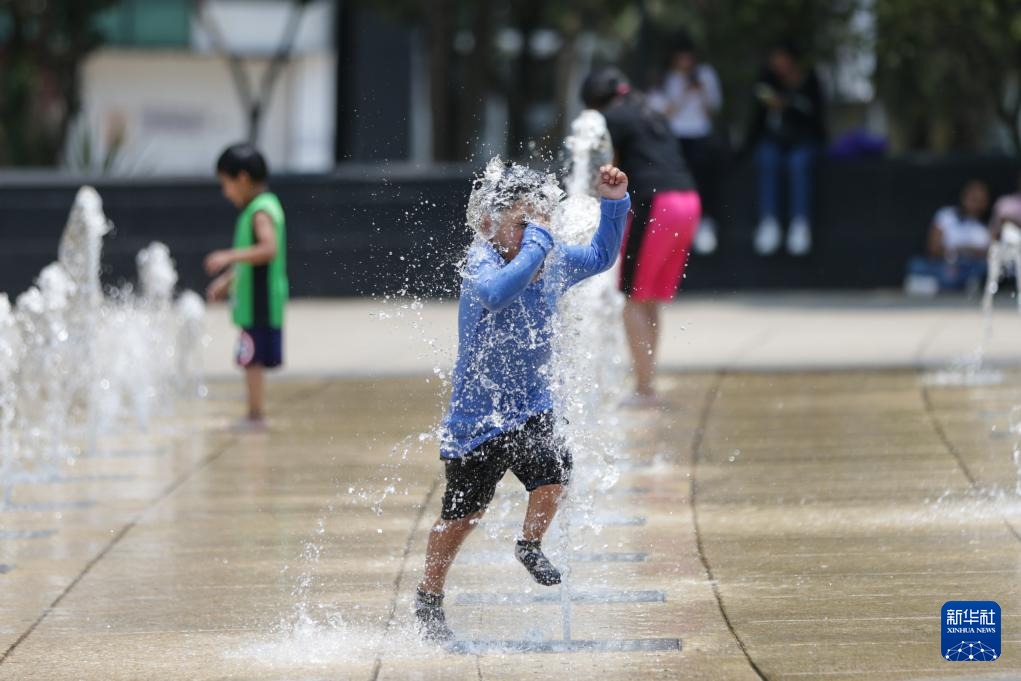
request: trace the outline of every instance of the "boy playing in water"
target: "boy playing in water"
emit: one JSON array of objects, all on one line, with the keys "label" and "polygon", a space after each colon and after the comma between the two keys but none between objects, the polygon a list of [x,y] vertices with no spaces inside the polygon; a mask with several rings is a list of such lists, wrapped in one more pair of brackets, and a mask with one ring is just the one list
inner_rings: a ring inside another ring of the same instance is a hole
[{"label": "boy playing in water", "polygon": [[278,198],[267,188],[268,168],[263,155],[251,144],[238,144],[227,148],[218,159],[216,168],[223,195],[241,212],[236,222],[233,248],[211,252],[204,262],[207,273],[215,278],[206,291],[210,302],[231,296],[233,321],[241,329],[235,360],[245,371],[248,400],[248,417],[238,422],[234,429],[243,432],[264,432],[266,428],[264,405],[264,369],[278,367],[282,362],[282,328],[285,305],[288,297],[288,283],[286,271],[286,238],[284,212]]},{"label": "boy playing in water", "polygon": [[625,173],[608,164],[600,169],[601,220],[595,236],[587,246],[556,245],[547,229],[550,210],[562,193],[541,173],[494,159],[474,186],[469,205],[469,221],[478,232],[464,266],[459,312],[459,344],[450,405],[443,423],[441,454],[445,467],[446,486],[440,516],[429,536],[424,577],[416,593],[415,612],[424,639],[443,642],[453,638],[442,607],[445,578],[457,552],[492,500],[498,482],[510,469],[529,492],[528,509],[514,554],[540,585],[559,585],[560,574],[541,551],[541,541],[556,512],[571,472],[572,456],[556,433],[550,384],[553,327],[559,299],[569,287],[612,266],[619,252],[630,203]]}]

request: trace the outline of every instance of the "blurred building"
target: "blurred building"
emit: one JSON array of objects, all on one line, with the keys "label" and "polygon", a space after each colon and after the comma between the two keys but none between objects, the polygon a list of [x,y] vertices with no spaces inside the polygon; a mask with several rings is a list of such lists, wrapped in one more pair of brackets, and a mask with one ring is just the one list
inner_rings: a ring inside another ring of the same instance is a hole
[{"label": "blurred building", "polygon": [[[266,106],[257,137],[275,169],[293,172],[331,171],[339,161],[429,161],[522,152],[525,141],[559,137],[563,115],[574,115],[581,106],[574,95],[560,102],[554,94],[554,82],[562,81],[572,95],[592,62],[595,36],[583,31],[563,53],[564,40],[557,31],[536,26],[525,39],[518,27],[494,25],[485,49],[471,30],[452,24],[446,38],[450,59],[448,70],[432,68],[427,21],[404,21],[378,6],[346,0],[310,0],[303,10],[292,52]],[[77,170],[97,170],[115,140],[122,140],[108,171],[120,175],[162,175],[207,174],[218,150],[246,136],[246,115],[228,58],[242,59],[250,85],[256,89],[277,50],[296,2],[292,0],[122,0],[100,17],[104,46],[89,55],[82,69],[84,106],[69,138],[68,165]],[[466,64],[486,62],[475,90],[469,90]],[[450,106],[436,111],[433,79],[443,74],[439,87]],[[74,147],[89,142],[91,160],[75,163]],[[210,37],[209,21],[220,30],[222,45]],[[437,142],[437,125],[454,139]],[[507,22],[506,9],[490,10]],[[514,136],[515,103],[519,122]]]},{"label": "blurred building", "polygon": [[[112,169],[116,174],[208,174],[219,149],[246,136],[247,118],[237,84],[228,63],[228,55],[240,59],[252,88],[257,91],[273,55],[278,51],[294,3],[287,0],[212,0],[198,5],[192,0],[124,0],[100,18],[106,44],[90,55],[83,69],[83,112],[69,140],[72,147],[88,139],[95,148],[123,138]],[[407,29],[391,27],[336,0],[312,0],[302,11],[291,54],[265,104],[257,138],[276,169],[298,172],[316,172],[332,169],[340,157],[397,158],[409,156],[411,35]],[[208,29],[209,20],[219,29],[226,52],[219,50]],[[382,94],[388,106],[377,106]]]}]

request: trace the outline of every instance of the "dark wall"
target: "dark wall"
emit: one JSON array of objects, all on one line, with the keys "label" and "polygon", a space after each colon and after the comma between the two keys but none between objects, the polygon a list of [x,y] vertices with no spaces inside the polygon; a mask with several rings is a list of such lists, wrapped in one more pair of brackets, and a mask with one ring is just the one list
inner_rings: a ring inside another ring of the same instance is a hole
[{"label": "dark wall", "polygon": [[367,11],[351,2],[339,2],[336,31],[338,48],[336,115],[337,119],[336,160],[373,161],[410,158],[410,137],[412,32],[407,28],[381,18],[376,12]]},{"label": "dark wall", "polygon": [[922,253],[931,219],[939,208],[957,203],[961,188],[971,178],[986,181],[994,198],[1016,190],[1019,165],[1017,159],[997,158],[951,159],[922,158],[889,160],[881,159],[846,162],[822,162],[817,179],[813,220],[814,248],[810,256],[798,259],[784,254],[762,259],[753,252],[752,241],[757,218],[757,193],[755,169],[749,165],[730,171],[720,198],[722,205],[711,208],[721,225],[721,247],[712,257],[692,257],[685,286],[689,290],[743,290],[792,288],[856,289],[898,287],[902,284],[905,262],[909,256]]},{"label": "dark wall", "polygon": [[[323,176],[291,176],[274,178],[270,186],[281,198],[287,215],[289,274],[293,296],[361,295],[399,292],[404,289],[417,294],[448,295],[457,279],[453,264],[461,256],[468,234],[462,223],[468,187],[467,170],[434,168],[424,173],[396,171],[385,175],[374,166]],[[215,180],[184,179],[141,181],[92,180],[102,197],[104,210],[115,226],[104,242],[104,282],[114,284],[135,278],[134,254],[154,239],[167,243],[176,261],[182,286],[202,290],[207,281],[201,266],[205,253],[231,244],[236,211],[223,199]],[[55,259],[60,236],[77,188],[84,180],[49,180],[45,181],[0,179],[0,290],[15,294],[30,285],[41,268]]]},{"label": "dark wall", "polygon": [[[755,218],[755,176],[751,168],[738,169],[726,182],[722,205],[715,210],[721,223],[721,248],[713,257],[693,257],[684,286],[689,290],[723,291],[775,289],[899,287],[906,258],[921,250],[929,221],[937,208],[954,202],[963,183],[972,177],[987,180],[996,196],[1014,189],[1018,165],[1011,160],[872,161],[823,165],[820,171],[816,220],[816,247],[810,257],[798,259],[783,255],[765,259],[755,256],[751,244]],[[290,279],[295,296],[377,295],[402,291],[444,297],[455,294],[458,280],[456,266],[469,237],[462,219],[472,168],[435,166],[424,169],[350,165],[331,175],[278,177],[272,182],[287,211]],[[200,289],[206,284],[200,261],[209,250],[229,246],[236,212],[221,198],[215,180],[95,180],[116,231],[106,240],[104,281],[111,283],[134,278],[134,253],[154,239],[168,243],[177,262],[183,286]],[[55,258],[59,236],[80,180],[2,177],[0,181],[0,290],[15,294],[30,285],[40,269]]]}]

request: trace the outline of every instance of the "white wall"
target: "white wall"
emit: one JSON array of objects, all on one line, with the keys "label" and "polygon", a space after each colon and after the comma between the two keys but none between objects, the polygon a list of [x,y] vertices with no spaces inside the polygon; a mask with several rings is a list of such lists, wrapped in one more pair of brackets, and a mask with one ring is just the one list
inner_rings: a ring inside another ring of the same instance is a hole
[{"label": "white wall", "polygon": [[[122,121],[126,131],[126,145],[121,162],[113,169],[120,174],[209,174],[221,148],[244,138],[246,127],[239,99],[225,61],[217,56],[179,51],[100,50],[88,59],[83,71],[83,114],[94,139],[102,143],[110,126]],[[260,144],[274,170],[317,171],[332,168],[335,127],[335,58],[331,51],[308,52],[294,59],[280,77],[261,127]],[[248,66],[253,83],[258,83],[265,66],[265,60],[252,58]]]},{"label": "white wall", "polygon": [[[277,50],[284,28],[293,9],[293,0],[209,0],[205,5],[210,16],[221,29],[228,49],[236,53],[269,56]],[[334,4],[331,0],[314,0],[303,9],[294,45],[294,53],[307,53],[331,49],[333,44]],[[211,52],[211,44],[204,30],[193,19],[191,32],[193,50],[200,52]]]}]

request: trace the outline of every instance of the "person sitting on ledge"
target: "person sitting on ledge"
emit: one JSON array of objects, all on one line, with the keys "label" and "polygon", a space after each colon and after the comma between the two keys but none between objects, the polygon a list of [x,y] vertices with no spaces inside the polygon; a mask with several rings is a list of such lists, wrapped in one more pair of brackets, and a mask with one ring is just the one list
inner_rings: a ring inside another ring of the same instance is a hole
[{"label": "person sitting on ledge", "polygon": [[989,206],[989,193],[985,183],[973,179],[965,185],[961,193],[959,206],[944,207],[937,212],[929,230],[926,255],[913,257],[908,263],[905,291],[910,294],[933,295],[940,291],[951,290],[963,290],[973,293],[982,285],[987,269],[986,256],[990,243],[990,235],[985,225],[984,219]]}]

